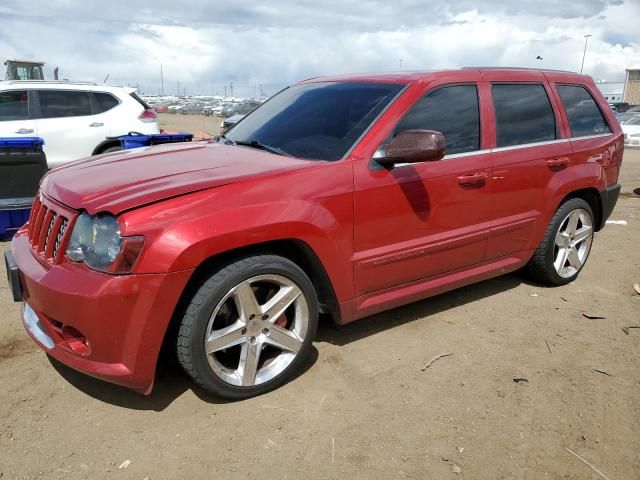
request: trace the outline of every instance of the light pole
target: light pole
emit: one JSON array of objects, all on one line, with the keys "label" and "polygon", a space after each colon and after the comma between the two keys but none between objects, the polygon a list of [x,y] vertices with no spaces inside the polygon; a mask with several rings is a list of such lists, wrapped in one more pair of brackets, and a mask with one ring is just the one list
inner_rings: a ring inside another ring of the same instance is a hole
[{"label": "light pole", "polygon": [[584,49],[583,56],[580,73],[582,74],[583,72],[584,63],[586,55],[588,40],[588,38],[592,36],[591,34],[586,34],[588,35],[584,35],[585,40],[585,44]]}]

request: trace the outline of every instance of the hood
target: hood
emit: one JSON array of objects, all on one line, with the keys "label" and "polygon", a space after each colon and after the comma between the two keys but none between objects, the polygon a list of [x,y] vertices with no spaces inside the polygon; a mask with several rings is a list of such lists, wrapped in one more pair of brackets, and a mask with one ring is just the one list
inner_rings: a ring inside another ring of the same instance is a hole
[{"label": "hood", "polygon": [[277,155],[245,147],[199,142],[191,143],[169,144],[103,155],[69,164],[50,171],[44,178],[41,185],[41,191],[48,196],[76,210],[83,209],[90,213],[109,212],[116,214],[126,210],[164,199],[276,172],[309,168],[314,162]]}]

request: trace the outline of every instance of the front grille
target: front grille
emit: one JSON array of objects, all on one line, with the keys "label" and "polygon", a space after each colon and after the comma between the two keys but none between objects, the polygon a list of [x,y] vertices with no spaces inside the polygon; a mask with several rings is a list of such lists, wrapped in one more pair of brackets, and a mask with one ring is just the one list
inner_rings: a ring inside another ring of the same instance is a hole
[{"label": "front grille", "polygon": [[61,222],[60,228],[56,236],[52,254],[52,258],[56,258],[61,246],[62,240],[64,238],[64,234],[68,225],[68,221],[67,219],[63,219],[62,224]]},{"label": "front grille", "polygon": [[61,259],[62,253],[69,229],[69,223],[73,217],[73,212],[68,211],[61,206],[38,194],[35,199],[33,204],[29,221],[28,232],[29,241],[34,251],[38,257],[52,263],[58,263]]}]

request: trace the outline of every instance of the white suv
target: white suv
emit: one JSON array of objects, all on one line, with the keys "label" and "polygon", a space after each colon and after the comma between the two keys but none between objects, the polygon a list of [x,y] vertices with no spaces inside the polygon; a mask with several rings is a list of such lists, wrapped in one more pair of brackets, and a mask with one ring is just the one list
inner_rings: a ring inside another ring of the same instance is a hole
[{"label": "white suv", "polygon": [[103,86],[87,83],[43,81],[0,81],[0,137],[42,137],[45,142],[44,148],[49,168],[92,155],[121,149],[119,141],[112,138],[133,131],[145,134],[159,134],[156,112],[137,96],[134,88]]}]

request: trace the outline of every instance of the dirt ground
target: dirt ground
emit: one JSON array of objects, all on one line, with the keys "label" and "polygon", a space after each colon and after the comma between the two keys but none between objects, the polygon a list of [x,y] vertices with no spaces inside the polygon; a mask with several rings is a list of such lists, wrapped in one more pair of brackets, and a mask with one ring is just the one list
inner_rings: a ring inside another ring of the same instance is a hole
[{"label": "dirt ground", "polygon": [[[594,479],[601,478],[586,461],[612,480],[640,479],[640,328],[623,334],[622,327],[640,324],[640,296],[633,291],[633,284],[640,281],[640,197],[631,191],[640,186],[640,151],[625,152],[622,181],[625,188],[611,219],[627,221],[627,225],[610,225],[597,234],[590,260],[577,281],[562,288],[544,288],[514,274],[487,281],[365,319],[340,329],[325,322],[320,328],[313,356],[302,375],[276,392],[241,402],[227,402],[205,395],[177,369],[162,369],[153,396],[146,397],[84,376],[50,360],[29,340],[20,323],[18,305],[11,302],[5,282],[0,282],[0,479],[82,479],[273,478],[366,479],[370,478],[455,479]],[[453,353],[423,370],[428,360],[441,353]],[[587,311],[607,318],[592,320],[582,316]]]},{"label": "dirt ground", "polygon": [[186,115],[176,114],[160,113],[158,116],[158,122],[161,129],[185,133],[203,132],[213,136],[218,135],[223,119],[219,117],[199,115]]}]

